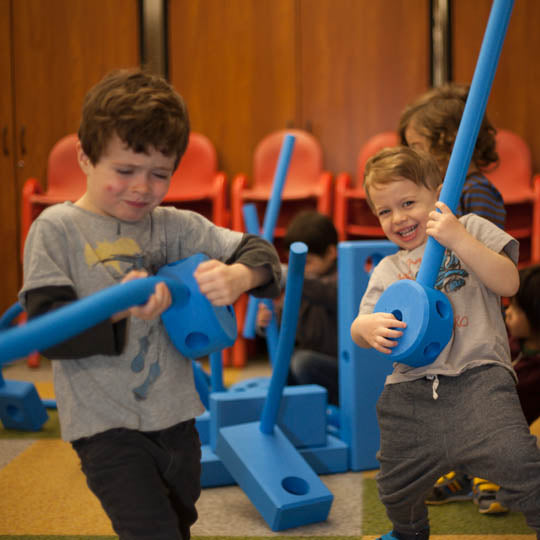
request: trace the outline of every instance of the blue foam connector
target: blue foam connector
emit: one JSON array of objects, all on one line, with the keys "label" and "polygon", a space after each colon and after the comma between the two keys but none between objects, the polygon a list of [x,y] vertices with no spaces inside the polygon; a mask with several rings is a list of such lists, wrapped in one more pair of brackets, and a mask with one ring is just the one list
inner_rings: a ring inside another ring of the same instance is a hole
[{"label": "blue foam connector", "polygon": [[380,467],[375,457],[379,447],[379,431],[375,407],[387,375],[393,370],[390,362],[381,362],[378,353],[372,349],[363,349],[354,344],[350,335],[350,327],[357,314],[362,297],[367,287],[371,272],[382,258],[397,251],[397,246],[390,241],[359,241],[341,242],[338,246],[338,271],[340,278],[338,282],[338,327],[340,410],[340,437],[349,447],[349,467],[353,470],[366,470]]},{"label": "blue foam connector", "polygon": [[271,434],[263,433],[259,428],[259,422],[224,427],[220,429],[216,452],[232,476],[250,499],[273,532],[327,520],[334,496],[276,425]]},{"label": "blue foam connector", "polygon": [[[323,446],[326,442],[326,417],[327,393],[326,389],[317,385],[302,385],[298,386],[285,387],[281,401],[277,423],[288,437],[293,445],[299,448],[317,446]],[[219,431],[221,427],[256,421],[261,416],[267,394],[267,388],[257,387],[251,390],[210,394],[210,446],[215,452]]]},{"label": "blue foam connector", "polygon": [[0,387],[0,419],[6,429],[12,429],[28,431],[38,431],[48,419],[48,415],[44,406],[33,384],[29,382],[23,381],[6,380]]},{"label": "blue foam connector", "polygon": [[348,459],[348,445],[337,437],[331,435],[327,435],[326,444],[322,446],[310,447],[299,449],[300,454],[317,474],[332,474],[343,473],[349,470]]}]

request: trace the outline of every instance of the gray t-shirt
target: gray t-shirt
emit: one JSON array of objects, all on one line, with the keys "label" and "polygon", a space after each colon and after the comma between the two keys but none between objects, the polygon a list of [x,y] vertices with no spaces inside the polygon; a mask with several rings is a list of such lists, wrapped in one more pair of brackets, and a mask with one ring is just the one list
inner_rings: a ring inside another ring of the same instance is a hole
[{"label": "gray t-shirt", "polygon": [[[501,309],[501,298],[486,287],[470,269],[451,251],[446,249],[435,287],[443,291],[448,297],[452,305],[454,313],[453,333],[450,341],[433,363],[421,367],[415,368],[402,363],[394,363],[394,372],[386,378],[386,384],[398,383],[436,375],[456,376],[468,369],[487,364],[501,364],[514,374],[511,364],[507,335]],[[384,290],[399,279],[416,279],[426,244],[412,250],[401,250],[395,254],[386,257],[375,267],[360,305],[360,313],[372,313],[375,305]],[[469,214],[460,218],[460,221],[473,236],[495,252],[504,251],[517,264],[519,248],[517,241],[491,222],[474,214]]]},{"label": "gray t-shirt", "polygon": [[[130,223],[89,212],[70,203],[64,203],[47,208],[32,225],[25,245],[24,266],[24,285],[18,297],[24,305],[26,291],[47,286],[71,286],[80,299],[120,281],[130,270],[140,268],[153,273],[166,264],[200,253],[223,262],[231,257],[242,240],[242,233],[218,227],[199,214],[166,207],[158,207],[140,222]],[[83,359],[53,360],[54,383],[63,439],[70,441],[117,427],[149,431],[163,429],[201,414],[204,410],[194,385],[191,361],[180,354],[172,344],[159,318],[150,322],[131,317],[128,327],[127,341],[123,353],[117,356],[94,355]]]}]

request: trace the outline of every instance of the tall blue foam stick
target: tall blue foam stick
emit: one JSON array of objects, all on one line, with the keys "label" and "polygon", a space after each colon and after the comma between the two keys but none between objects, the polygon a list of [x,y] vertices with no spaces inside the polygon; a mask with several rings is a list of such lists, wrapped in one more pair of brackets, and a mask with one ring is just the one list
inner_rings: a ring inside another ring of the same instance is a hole
[{"label": "tall blue foam stick", "polygon": [[[397,319],[407,321],[407,326],[392,353],[384,356],[394,362],[401,362],[414,367],[424,366],[434,361],[451,338],[453,325],[453,312],[449,299],[434,287],[444,254],[444,247],[430,236],[427,243],[418,275],[416,281],[402,280],[395,283],[385,290],[375,307],[374,311],[393,313]],[[513,6],[513,0],[494,0],[469,92],[444,181],[440,199],[454,212],[458,203],[492,85]]]},{"label": "tall blue foam stick", "polygon": [[273,531],[324,521],[327,517],[333,500],[333,496],[275,422],[295,337],[307,246],[301,243],[293,243],[290,249],[290,267],[287,280],[282,323],[280,331],[277,357],[260,422],[243,423],[219,428],[216,452],[230,473],[249,498]]},{"label": "tall blue foam stick", "polygon": [[203,254],[197,254],[162,267],[155,276],[114,285],[68,305],[31,320],[26,324],[0,332],[0,365],[38,350],[42,350],[75,336],[85,330],[107,319],[118,312],[139,304],[144,304],[153,292],[157,283],[165,282],[170,290],[173,304],[160,316],[172,342],[184,356],[191,358],[203,356],[233,345],[237,332],[235,315],[232,306],[213,306],[199,290],[193,274],[197,266],[209,257]]},{"label": "tall blue foam stick", "polygon": [[[273,182],[270,199],[266,208],[263,226],[262,237],[270,242],[273,241],[274,232],[280,210],[282,193],[289,167],[295,141],[295,136],[286,133],[281,147]],[[245,320],[243,334],[247,338],[253,338],[255,335],[255,323],[258,305],[257,300],[250,296],[248,303]]]},{"label": "tall blue foam stick", "polygon": [[[278,327],[273,304],[272,299],[262,299],[261,302],[269,309],[272,314],[271,320],[265,332],[267,347],[271,365],[274,366],[277,352],[278,336]],[[259,225],[256,207],[254,204],[251,203],[243,205],[243,212],[244,220],[247,232],[253,234],[259,234]],[[254,305],[258,305],[256,301]]]}]

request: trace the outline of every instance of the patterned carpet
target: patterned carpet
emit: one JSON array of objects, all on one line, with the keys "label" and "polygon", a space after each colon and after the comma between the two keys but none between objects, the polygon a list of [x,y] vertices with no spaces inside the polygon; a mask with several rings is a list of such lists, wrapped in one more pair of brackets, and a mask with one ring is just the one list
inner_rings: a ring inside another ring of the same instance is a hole
[{"label": "patterned carpet", "polygon": [[[10,432],[0,427],[0,491],[2,498],[0,505],[0,539],[99,539],[116,538],[97,500],[87,488],[76,455],[69,445],[59,439],[58,418],[56,412],[49,410],[50,418],[39,433]],[[236,486],[205,489],[198,504],[199,518],[192,531],[194,538],[209,539],[277,537],[281,539],[297,537],[339,539],[372,539],[389,531],[390,527],[383,508],[378,499],[373,472],[349,472],[344,474],[323,476],[322,480],[335,496],[329,517],[326,522],[275,533],[271,531],[243,492]],[[481,516],[471,501],[430,508],[432,536],[435,540],[533,540],[535,536],[525,523],[521,514],[512,513],[501,516]],[[54,398],[49,366],[46,362],[36,370],[30,370],[22,363],[4,370],[5,379],[33,380],[42,398]],[[267,364],[255,364],[242,369],[224,369],[225,385],[241,379],[268,374]]]}]

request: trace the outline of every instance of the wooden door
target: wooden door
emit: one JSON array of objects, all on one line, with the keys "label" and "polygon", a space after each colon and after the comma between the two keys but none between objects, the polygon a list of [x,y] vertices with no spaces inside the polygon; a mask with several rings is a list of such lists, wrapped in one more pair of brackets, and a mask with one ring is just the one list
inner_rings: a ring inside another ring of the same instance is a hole
[{"label": "wooden door", "polygon": [[[528,143],[532,151],[534,173],[540,171],[540,130],[537,123],[540,118],[540,63],[538,59],[540,48],[540,35],[538,31],[538,24],[540,20],[540,2],[536,0],[520,0],[515,2],[508,29],[487,107],[488,116],[496,127],[508,129],[522,136]],[[454,79],[459,82],[470,84],[474,70],[491,7],[491,0],[453,0],[453,48],[452,52]]]},{"label": "wooden door", "polygon": [[2,261],[2,269],[0,283],[0,316],[11,305],[15,302],[19,283],[20,259],[18,255],[18,237],[17,192],[14,170],[14,149],[11,77],[11,45],[10,40],[11,0],[0,0],[0,78],[3,82],[0,94],[0,186],[0,232],[2,238],[0,242],[0,261]]},{"label": "wooden door", "polygon": [[304,127],[311,127],[315,136],[320,140],[324,149],[326,168],[334,172],[346,171],[355,174],[356,162],[360,147],[370,136],[383,131],[396,129],[402,108],[430,87],[430,19],[429,0],[387,0],[383,2],[368,0],[299,0],[299,40],[300,114]]},{"label": "wooden door", "polygon": [[240,172],[251,173],[254,147],[263,137],[272,131],[296,125],[296,61],[295,0],[171,0],[168,7],[169,68],[170,80],[186,101],[190,114],[192,129],[207,135],[217,148],[221,168],[230,176]]}]

